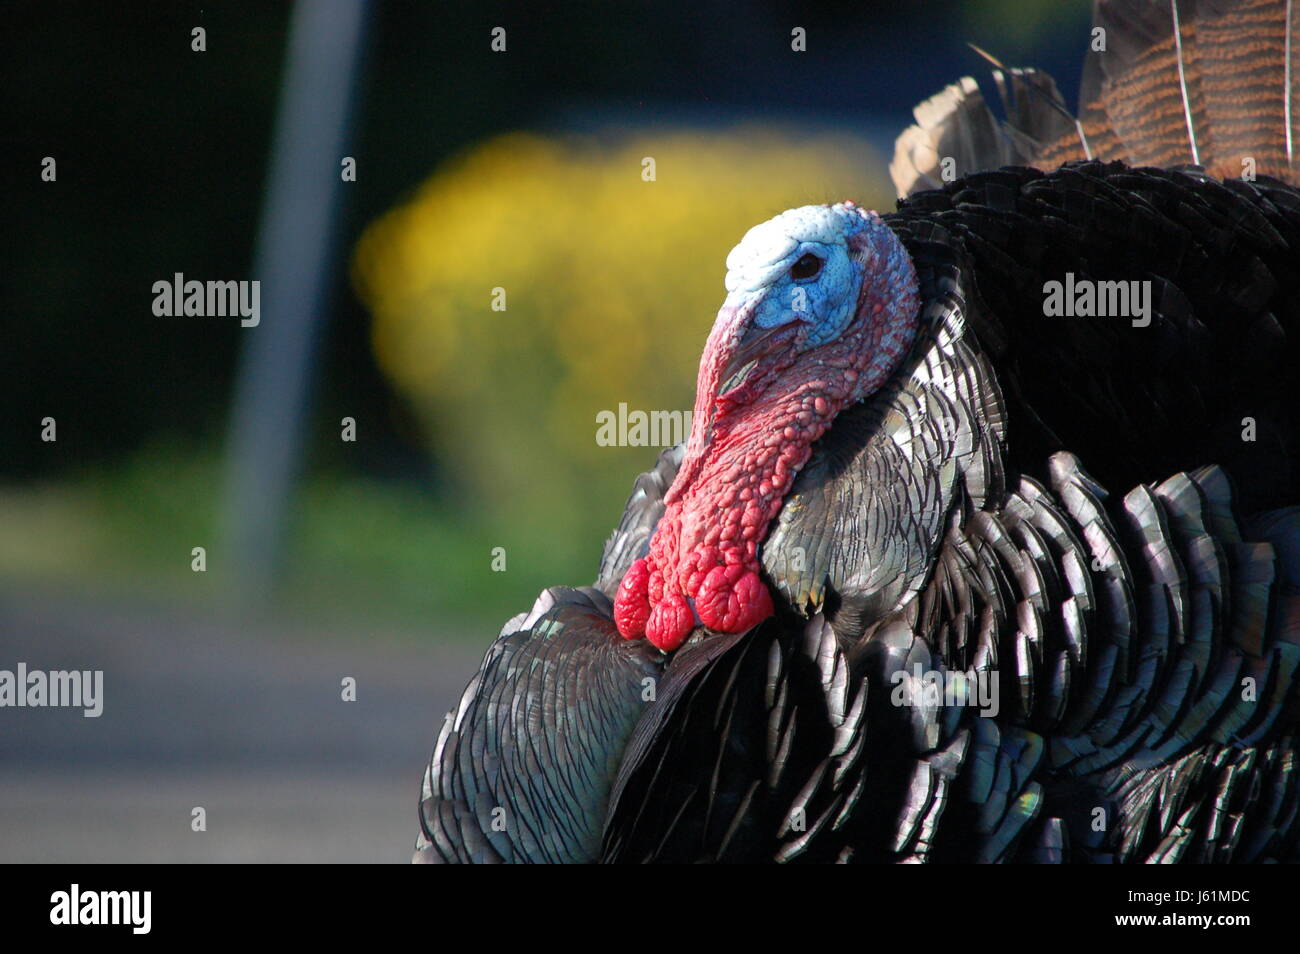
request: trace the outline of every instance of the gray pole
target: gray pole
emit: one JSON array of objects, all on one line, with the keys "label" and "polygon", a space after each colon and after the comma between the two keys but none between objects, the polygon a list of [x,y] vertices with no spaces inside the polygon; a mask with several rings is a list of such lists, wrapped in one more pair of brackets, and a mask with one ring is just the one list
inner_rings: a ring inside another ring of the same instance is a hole
[{"label": "gray pole", "polygon": [[256,249],[253,279],[261,281],[261,319],[259,325],[240,329],[244,339],[230,422],[223,531],[233,579],[251,603],[263,601],[275,586],[281,561],[286,513],[301,454],[316,345],[325,324],[325,299],[336,276],[338,209],[351,106],[362,57],[366,12],[363,0],[299,0],[293,12],[265,200]]}]

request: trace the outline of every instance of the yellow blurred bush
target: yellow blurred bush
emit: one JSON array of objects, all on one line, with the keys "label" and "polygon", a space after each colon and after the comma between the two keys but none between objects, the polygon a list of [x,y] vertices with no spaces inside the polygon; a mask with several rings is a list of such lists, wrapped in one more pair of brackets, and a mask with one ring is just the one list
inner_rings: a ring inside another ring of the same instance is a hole
[{"label": "yellow blurred bush", "polygon": [[[488,528],[484,537],[531,560],[545,560],[552,583],[587,583],[635,475],[653,464],[657,448],[599,446],[596,414],[626,406],[646,410],[690,410],[700,350],[724,293],[725,255],[749,227],[791,206],[846,199],[893,208],[882,162],[860,138],[758,126],[722,131],[657,131],[610,141],[511,134],[487,141],[444,165],[407,202],[374,222],[360,239],[352,268],[357,289],[373,314],[373,343],[380,366],[420,413],[433,451],[456,480],[454,507]],[[653,158],[653,182],[642,175]]]}]

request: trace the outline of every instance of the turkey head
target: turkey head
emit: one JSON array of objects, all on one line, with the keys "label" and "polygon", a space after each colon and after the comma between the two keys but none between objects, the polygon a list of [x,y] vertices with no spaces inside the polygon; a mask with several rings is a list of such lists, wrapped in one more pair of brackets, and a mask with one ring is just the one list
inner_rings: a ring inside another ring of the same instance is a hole
[{"label": "turkey head", "polygon": [[620,585],[615,602],[615,622],[625,639],[645,638],[664,651],[676,650],[699,624],[722,634],[745,631],[773,613],[772,595],[761,575],[759,548],[799,469],[840,410],[875,393],[897,368],[917,334],[919,302],[916,272],[900,240],[875,213],[848,202],[791,209],[751,229],[727,257],[726,296],[701,356],[692,428],[681,467],[669,491],[646,557],[634,561]]}]

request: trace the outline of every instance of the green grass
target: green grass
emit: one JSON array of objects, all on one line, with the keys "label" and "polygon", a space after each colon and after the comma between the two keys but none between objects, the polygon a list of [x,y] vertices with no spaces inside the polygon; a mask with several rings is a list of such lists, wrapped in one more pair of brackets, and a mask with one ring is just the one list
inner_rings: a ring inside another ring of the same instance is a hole
[{"label": "green grass", "polygon": [[[602,540],[559,553],[540,528],[498,525],[489,514],[476,513],[405,486],[358,479],[318,476],[301,482],[291,513],[282,577],[271,611],[305,618],[371,620],[418,632],[426,627],[480,641],[493,636],[506,618],[529,607],[545,585],[590,582]],[[216,608],[240,603],[219,528],[223,471],[219,457],[210,451],[167,448],[149,450],[124,463],[56,482],[0,488],[0,577],[16,584],[84,588],[128,597],[178,601]],[[191,570],[191,549],[197,545],[207,549],[207,573]],[[506,547],[506,572],[492,569],[494,546]]]}]

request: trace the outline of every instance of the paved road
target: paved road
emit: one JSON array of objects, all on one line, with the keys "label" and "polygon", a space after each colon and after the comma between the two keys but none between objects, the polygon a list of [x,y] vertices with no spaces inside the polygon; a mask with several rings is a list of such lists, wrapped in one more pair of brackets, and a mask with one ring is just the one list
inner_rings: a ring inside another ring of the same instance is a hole
[{"label": "paved road", "polygon": [[[104,713],[97,719],[69,709],[0,708],[0,862],[273,861],[404,862],[410,857],[420,772],[442,719],[478,662],[482,650],[432,630],[415,640],[385,636],[362,640],[287,625],[206,618],[197,612],[0,590],[0,668],[104,670]],[[356,678],[356,702],[341,700],[341,680]],[[190,830],[195,806],[206,810],[207,831]]]}]

